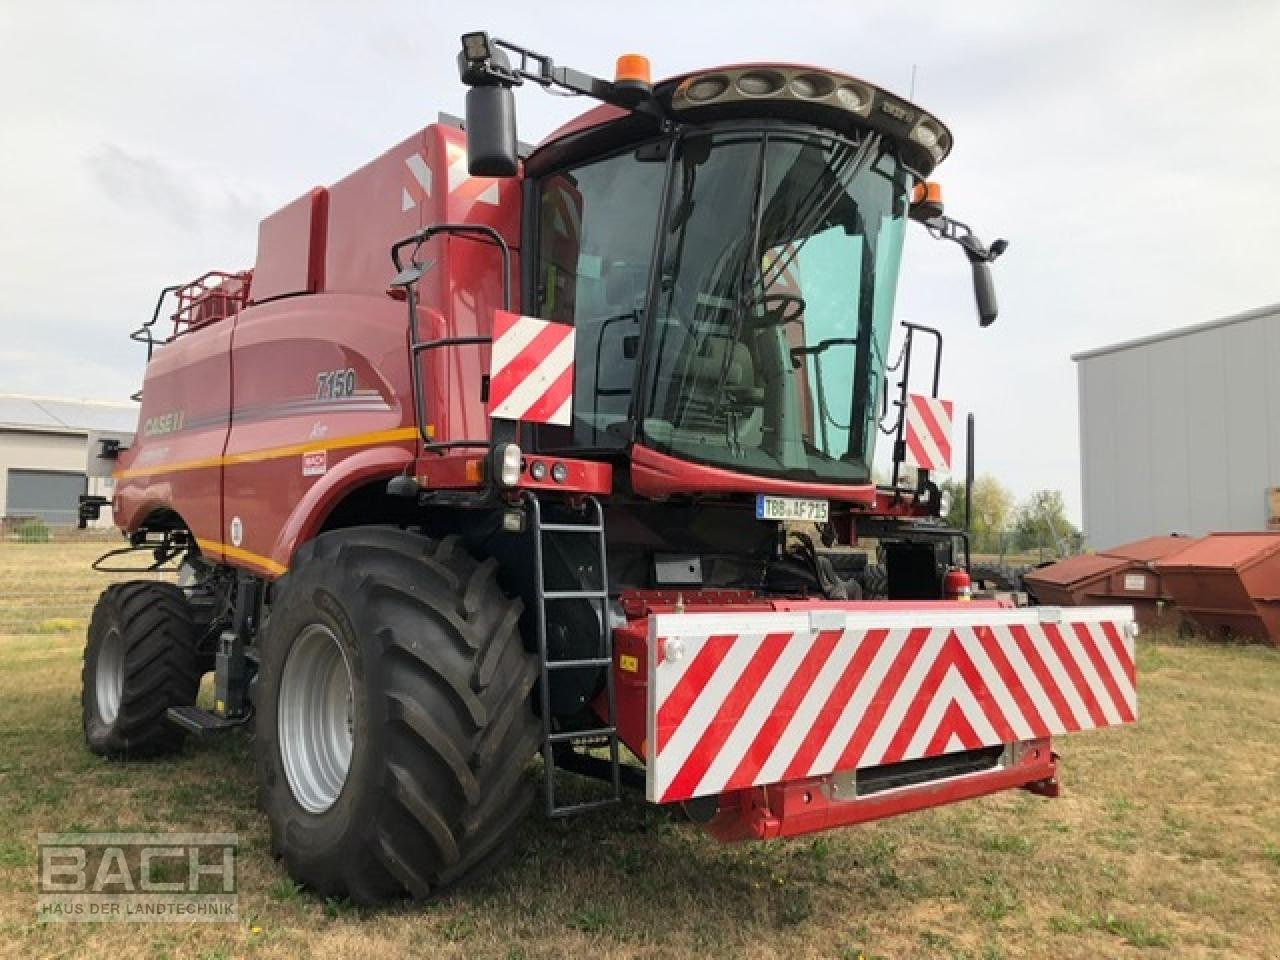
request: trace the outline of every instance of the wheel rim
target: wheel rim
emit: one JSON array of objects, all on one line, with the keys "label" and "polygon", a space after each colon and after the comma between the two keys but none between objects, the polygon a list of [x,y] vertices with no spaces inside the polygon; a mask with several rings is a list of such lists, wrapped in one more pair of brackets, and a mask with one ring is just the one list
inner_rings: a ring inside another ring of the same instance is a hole
[{"label": "wheel rim", "polygon": [[124,679],[124,641],[118,629],[112,628],[104,637],[99,648],[96,664],[95,677],[95,689],[98,712],[103,723],[109,726],[113,723],[118,715],[123,693]]},{"label": "wheel rim", "polygon": [[286,658],[281,680],[278,713],[278,736],[280,752],[287,781],[296,800],[308,813],[319,814],[327,810],[337,801],[347,777],[352,753],[354,721],[354,686],[346,655],[335,634],[325,625],[313,624],[302,631]]}]

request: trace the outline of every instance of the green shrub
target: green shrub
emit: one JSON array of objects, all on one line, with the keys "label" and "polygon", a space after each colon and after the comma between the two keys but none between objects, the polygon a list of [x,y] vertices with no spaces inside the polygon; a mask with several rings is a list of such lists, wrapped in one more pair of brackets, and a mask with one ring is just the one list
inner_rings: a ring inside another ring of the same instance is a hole
[{"label": "green shrub", "polygon": [[16,529],[17,540],[23,543],[49,543],[52,539],[52,531],[47,523],[39,519],[32,519],[24,522]]}]

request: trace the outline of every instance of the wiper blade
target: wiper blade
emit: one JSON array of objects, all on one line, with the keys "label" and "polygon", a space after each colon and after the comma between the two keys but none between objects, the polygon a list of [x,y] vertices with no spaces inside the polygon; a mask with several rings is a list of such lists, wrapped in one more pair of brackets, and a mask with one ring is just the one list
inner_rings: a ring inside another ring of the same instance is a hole
[{"label": "wiper blade", "polygon": [[792,347],[789,351],[793,358],[803,356],[819,354],[834,346],[855,346],[860,341],[855,337],[827,338],[814,345]]},{"label": "wiper blade", "polygon": [[715,393],[715,404],[712,417],[718,417],[725,400],[725,388],[737,346],[740,341],[745,324],[744,314],[749,292],[759,271],[758,249],[762,214],[763,187],[766,174],[766,155],[769,137],[766,133],[761,139],[751,202],[751,219],[749,225],[750,240],[743,266],[738,278],[734,294],[732,312],[730,318],[728,339]]},{"label": "wiper blade", "polygon": [[791,265],[816,229],[840,201],[848,187],[869,167],[882,140],[878,133],[871,133],[840,166],[832,168],[833,182],[821,199],[816,199],[806,216],[798,220],[794,229],[786,232],[801,239],[787,246],[775,262],[770,265],[768,276],[761,279],[761,292],[765,290],[779,279]]},{"label": "wiper blade", "polygon": [[870,166],[882,141],[880,134],[870,132],[854,152],[846,154],[837,167],[830,168],[834,180],[825,192],[815,195],[812,203],[797,221],[795,229],[784,231],[800,239],[784,248],[784,252],[770,265],[767,278],[760,268],[759,247],[760,230],[763,213],[761,208],[766,170],[765,158],[769,140],[767,133],[762,139],[752,201],[751,246],[737,288],[724,359],[718,380],[714,411],[718,414],[724,402],[724,391],[736,347],[740,341],[744,327],[748,296],[759,278],[758,296],[762,297],[792,263],[815,229],[830,213],[845,193],[849,185]]}]

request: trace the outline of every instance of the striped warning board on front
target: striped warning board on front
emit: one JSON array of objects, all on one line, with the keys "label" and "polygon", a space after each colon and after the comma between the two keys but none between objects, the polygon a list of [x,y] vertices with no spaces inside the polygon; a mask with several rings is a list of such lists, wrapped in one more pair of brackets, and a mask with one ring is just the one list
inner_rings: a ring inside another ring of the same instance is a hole
[{"label": "striped warning board on front", "polygon": [[911,466],[926,470],[944,470],[950,468],[952,452],[951,436],[952,432],[953,402],[923,395],[911,394],[907,397],[906,420],[906,462]]},{"label": "striped warning board on front", "polygon": [[658,614],[650,619],[647,789],[650,802],[669,802],[748,788],[1134,722],[1137,716],[1132,607],[857,611],[824,610],[816,617],[802,613]]},{"label": "striped warning board on front", "polygon": [[489,415],[494,418],[567,426],[570,422],[574,373],[574,328],[568,324],[556,323],[495,310],[490,370]]}]

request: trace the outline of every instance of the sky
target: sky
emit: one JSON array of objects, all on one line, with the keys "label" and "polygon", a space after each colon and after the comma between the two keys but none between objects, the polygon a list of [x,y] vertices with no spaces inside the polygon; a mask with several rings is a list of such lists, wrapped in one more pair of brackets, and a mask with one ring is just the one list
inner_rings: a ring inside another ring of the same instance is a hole
[{"label": "sky", "polygon": [[[1080,514],[1076,375],[1071,353],[1280,301],[1280,123],[1280,4],[1272,2],[1026,3],[695,3],[647,0],[615,15],[596,3],[285,2],[130,2],[126,0],[0,0],[0,391],[121,400],[140,385],[145,356],[126,334],[151,314],[159,287],[216,269],[252,266],[259,219],[314,185],[331,183],[445,112],[461,114],[464,94],[453,65],[461,32],[484,28],[588,72],[609,77],[620,52],[646,53],[657,77],[715,64],[768,60],[810,63],[854,74],[906,96],[915,70],[915,101],[949,124],[956,148],[937,172],[949,214],[1011,245],[995,268],[1002,313],[994,327],[978,329],[967,265],[960,251],[915,229],[908,241],[897,298],[899,317],[940,327],[946,336],[941,393],[977,420],[977,471],[996,475],[1020,497],[1040,488],[1061,488],[1074,518]],[[591,104],[524,89],[517,94],[521,140],[535,142]]]}]

